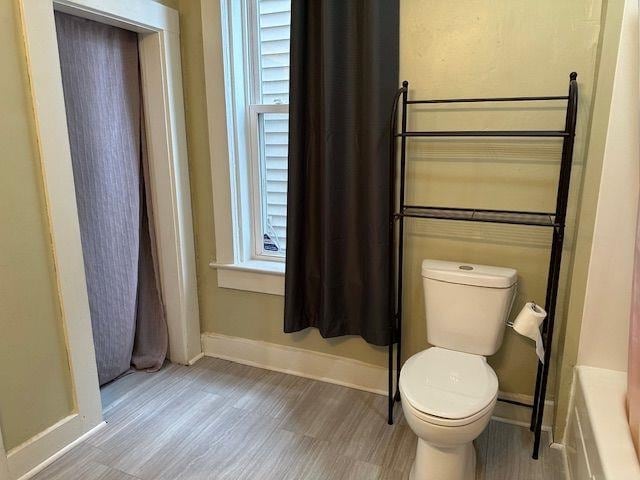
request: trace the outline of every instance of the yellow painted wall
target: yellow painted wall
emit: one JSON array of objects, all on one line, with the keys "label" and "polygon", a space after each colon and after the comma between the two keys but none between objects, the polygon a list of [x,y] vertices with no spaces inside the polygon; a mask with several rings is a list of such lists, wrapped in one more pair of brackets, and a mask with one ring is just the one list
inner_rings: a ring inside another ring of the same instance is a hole
[{"label": "yellow painted wall", "polygon": [[0,90],[1,94],[0,111],[0,225],[0,423],[6,449],[11,449],[70,414],[73,408],[70,375],[55,284],[51,246],[42,188],[42,179],[35,141],[24,50],[16,1],[0,1]]},{"label": "yellow painted wall", "polygon": [[[401,78],[411,81],[411,97],[438,97],[566,94],[569,71],[578,71],[580,86],[580,112],[570,216],[571,222],[577,206],[600,25],[600,0],[545,0],[534,2],[523,0],[467,0],[460,2],[401,0]],[[182,47],[192,190],[196,233],[199,292],[202,330],[299,347],[353,358],[384,366],[386,350],[368,345],[357,337],[323,340],[314,329],[292,335],[282,333],[283,297],[217,288],[216,272],[207,266],[215,256],[211,180],[204,88],[200,2],[216,0],[180,0]],[[415,142],[410,151],[409,199],[444,205],[553,210],[560,149],[558,141],[523,142],[461,141]],[[404,343],[406,356],[426,347],[423,301],[419,272],[420,259],[430,257],[517,267],[521,276],[517,306],[531,298],[543,303],[550,234],[546,229],[425,221],[408,226]],[[503,105],[483,110],[473,106],[455,112],[445,109],[410,117],[410,127],[449,128],[562,128],[562,111],[546,106],[522,110]],[[490,361],[499,374],[502,391],[531,394],[535,377],[535,360],[533,344],[508,332],[502,350]],[[214,99],[219,108],[209,113],[220,127],[213,143],[226,149],[223,84]],[[221,51],[214,51],[206,59],[222,69]],[[571,259],[573,230],[569,227],[566,254]],[[218,19],[208,27],[219,33]],[[564,279],[571,262],[565,262]],[[554,391],[552,371],[550,392]]]}]

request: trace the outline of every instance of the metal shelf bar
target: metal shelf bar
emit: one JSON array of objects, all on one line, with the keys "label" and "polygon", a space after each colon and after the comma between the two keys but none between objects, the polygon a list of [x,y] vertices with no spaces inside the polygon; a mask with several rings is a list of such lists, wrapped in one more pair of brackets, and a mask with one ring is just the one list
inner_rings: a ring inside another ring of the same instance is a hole
[{"label": "metal shelf bar", "polygon": [[404,207],[408,209],[434,209],[450,211],[472,211],[492,213],[500,213],[523,214],[547,215],[554,216],[557,212],[537,212],[533,211],[511,210],[485,209],[474,208],[458,207],[429,206],[421,205],[414,205],[406,204]]},{"label": "metal shelf bar", "polygon": [[527,212],[500,210],[474,209],[454,208],[446,207],[406,206],[403,210],[396,215],[396,218],[404,217],[463,221],[493,223],[536,226],[549,227],[556,227],[560,225],[553,218],[556,213],[538,212]]},{"label": "metal shelf bar", "polygon": [[448,99],[437,99],[415,100],[408,100],[406,104],[435,104],[458,103],[469,103],[492,102],[518,102],[541,101],[545,101],[568,100],[569,96],[532,96],[528,97],[505,97],[483,98],[470,98]]},{"label": "metal shelf bar", "polygon": [[533,138],[546,137],[550,138],[559,137],[568,137],[570,132],[562,131],[525,130],[521,131],[507,130],[505,131],[409,131],[402,133],[397,133],[396,136],[404,138],[405,137],[535,137]]}]

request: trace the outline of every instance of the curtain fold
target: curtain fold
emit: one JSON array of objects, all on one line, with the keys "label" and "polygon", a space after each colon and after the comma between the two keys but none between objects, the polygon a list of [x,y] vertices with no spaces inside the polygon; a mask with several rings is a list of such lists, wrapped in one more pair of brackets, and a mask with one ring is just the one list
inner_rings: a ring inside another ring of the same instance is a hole
[{"label": "curtain fold", "polygon": [[130,369],[133,357],[136,368],[159,368],[164,360],[167,348],[167,330],[153,266],[152,239],[146,210],[148,206],[143,188],[144,141],[143,137],[137,33],[65,14],[56,11],[55,16],[79,221],[99,383],[107,383]]},{"label": "curtain fold", "polygon": [[284,332],[294,332],[310,327],[318,328],[322,336],[360,335],[368,342],[378,345],[389,343],[388,293],[389,215],[389,123],[393,96],[398,86],[399,0],[297,0],[292,3],[287,229]]},{"label": "curtain fold", "polygon": [[[141,176],[140,189],[141,193],[140,242],[138,265],[138,286],[135,335],[131,363],[136,369],[143,369],[149,371],[155,371],[161,368],[166,357],[168,346],[168,330],[159,279],[158,255],[156,245],[155,228],[150,189],[146,186],[150,185],[148,158],[145,138],[144,121],[141,121],[141,147],[140,151],[141,165]],[[144,111],[141,116],[144,117]]]}]

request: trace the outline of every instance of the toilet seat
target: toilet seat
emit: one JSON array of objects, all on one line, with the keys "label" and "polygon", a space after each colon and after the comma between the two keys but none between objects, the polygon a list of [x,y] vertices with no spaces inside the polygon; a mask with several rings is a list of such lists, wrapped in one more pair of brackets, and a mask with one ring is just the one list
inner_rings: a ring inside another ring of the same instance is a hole
[{"label": "toilet seat", "polygon": [[400,390],[404,398],[423,420],[432,423],[448,426],[464,425],[472,422],[493,408],[498,390],[498,382],[496,374],[488,364],[485,357],[436,347],[432,347],[410,357],[402,368],[400,378]]},{"label": "toilet seat", "polygon": [[[470,425],[486,416],[487,414],[491,415],[493,411],[497,398],[497,393],[493,401],[482,410],[468,417],[457,419],[449,419],[427,414],[416,409],[410,402],[406,401],[403,405],[403,412],[406,417],[410,415],[425,423],[441,427],[465,427]],[[402,386],[400,386],[401,396],[402,394]]]}]

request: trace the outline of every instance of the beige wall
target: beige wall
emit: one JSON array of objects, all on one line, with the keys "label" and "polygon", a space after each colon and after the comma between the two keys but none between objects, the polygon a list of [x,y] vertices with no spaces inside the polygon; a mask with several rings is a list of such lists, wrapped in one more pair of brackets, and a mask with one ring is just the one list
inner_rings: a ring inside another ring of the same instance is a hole
[{"label": "beige wall", "polygon": [[0,148],[1,154],[0,191],[0,423],[6,448],[11,449],[71,413],[73,407],[70,374],[55,283],[51,248],[42,188],[42,180],[32,125],[33,120],[27,81],[25,58],[16,1],[0,1],[0,89],[2,100],[0,108]]},{"label": "beige wall", "polygon": [[[578,71],[581,91],[579,129],[575,156],[577,185],[579,185],[600,25],[600,0],[555,1],[471,0],[456,2],[401,0],[401,78],[411,81],[411,95],[435,97],[554,94],[565,94],[570,70]],[[201,320],[203,330],[300,347],[353,358],[384,366],[386,349],[373,347],[354,337],[324,340],[313,330],[291,335],[282,334],[282,297],[217,288],[216,273],[207,266],[215,256],[212,200],[204,90],[199,1],[181,0],[182,44],[193,200],[196,229]],[[463,142],[436,141],[415,143],[411,150],[409,197],[413,199],[442,205],[553,209],[560,142]],[[429,221],[408,225],[406,311],[404,335],[407,356],[426,347],[425,330],[419,269],[420,259],[428,257],[512,266],[520,270],[521,282],[517,306],[531,298],[543,303],[550,235],[548,230],[523,227],[505,227]],[[446,111],[410,117],[411,126],[426,125],[435,128],[469,128],[502,127],[561,128],[563,121],[561,110],[531,108],[521,113],[502,106],[488,110],[465,109],[463,114]],[[508,332],[502,349],[491,361],[498,372],[503,391],[532,393],[536,367],[533,344]],[[221,127],[214,142],[225,148],[222,84],[218,93],[219,110],[211,113]],[[210,52],[208,60],[222,68],[220,52]],[[574,192],[572,203],[574,211],[578,196]],[[220,30],[217,22],[209,28]],[[566,250],[571,254],[571,240]]]},{"label": "beige wall", "polygon": [[574,368],[577,360],[591,252],[606,141],[619,42],[624,0],[609,0],[603,3],[603,17],[594,100],[590,121],[589,142],[581,191],[581,203],[578,213],[578,222],[575,239],[575,246],[570,277],[571,289],[566,293],[567,303],[566,320],[559,331],[560,335],[560,356],[555,365],[559,379],[556,390],[556,408],[554,424],[554,437],[561,440],[564,434]]}]

